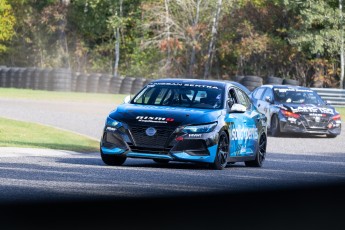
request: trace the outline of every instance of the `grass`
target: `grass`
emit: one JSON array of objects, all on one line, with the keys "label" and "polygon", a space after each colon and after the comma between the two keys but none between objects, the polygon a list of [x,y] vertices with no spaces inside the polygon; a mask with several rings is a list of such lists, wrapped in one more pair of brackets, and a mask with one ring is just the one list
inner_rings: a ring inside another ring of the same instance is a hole
[{"label": "grass", "polygon": [[345,121],[345,107],[336,107],[336,109],[341,115],[342,120]]},{"label": "grass", "polygon": [[120,94],[107,94],[93,93],[71,92],[62,92],[50,91],[36,90],[26,89],[4,88],[0,88],[0,98],[6,98],[38,100],[60,101],[77,102],[85,102],[90,103],[94,102],[111,103],[118,104],[122,103],[126,95]]},{"label": "grass", "polygon": [[51,127],[33,123],[25,122],[2,118],[0,118],[0,147],[17,147],[40,148],[47,148],[52,149],[67,150],[79,152],[99,152],[99,142],[97,141],[71,132],[65,131]]}]

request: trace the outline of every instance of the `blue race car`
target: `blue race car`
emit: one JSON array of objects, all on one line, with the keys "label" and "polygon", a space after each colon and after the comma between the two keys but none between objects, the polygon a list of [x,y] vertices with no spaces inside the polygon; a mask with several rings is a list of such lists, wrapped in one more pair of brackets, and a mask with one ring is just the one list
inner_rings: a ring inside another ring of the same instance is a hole
[{"label": "blue race car", "polygon": [[266,117],[253,106],[248,96],[249,91],[239,83],[227,81],[218,81],[187,79],[163,79],[153,81],[147,85],[131,100],[128,96],[124,104],[119,105],[115,110],[110,113],[106,120],[103,135],[100,142],[100,151],[102,160],[108,165],[122,165],[127,158],[139,158],[152,159],[158,163],[166,163],[173,161],[205,163],[215,169],[224,169],[228,163],[245,162],[245,166],[261,167],[266,155],[267,136]]}]

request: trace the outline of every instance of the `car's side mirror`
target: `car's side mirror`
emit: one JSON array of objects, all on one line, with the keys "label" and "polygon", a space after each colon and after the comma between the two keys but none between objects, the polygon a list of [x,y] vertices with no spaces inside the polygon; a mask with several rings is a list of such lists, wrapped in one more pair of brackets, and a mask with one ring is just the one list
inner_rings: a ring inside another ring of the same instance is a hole
[{"label": "car's side mirror", "polygon": [[131,95],[129,95],[124,98],[124,103],[127,104],[131,101]]},{"label": "car's side mirror", "polygon": [[266,96],[265,99],[265,101],[271,104],[273,103],[273,102],[270,96]]},{"label": "car's side mirror", "polygon": [[325,101],[326,105],[331,105],[331,101],[329,100],[327,100]]},{"label": "car's side mirror", "polygon": [[242,113],[246,112],[247,108],[243,105],[242,104],[238,104],[236,103],[235,105],[234,103],[230,109],[230,113]]}]

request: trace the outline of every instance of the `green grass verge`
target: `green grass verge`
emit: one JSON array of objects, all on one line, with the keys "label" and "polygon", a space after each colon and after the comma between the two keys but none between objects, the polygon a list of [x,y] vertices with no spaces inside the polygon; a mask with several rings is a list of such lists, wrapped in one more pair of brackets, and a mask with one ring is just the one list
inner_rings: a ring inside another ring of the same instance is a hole
[{"label": "green grass verge", "polygon": [[345,121],[345,107],[336,107],[336,109],[341,115],[342,121]]},{"label": "green grass verge", "polygon": [[44,148],[64,150],[69,150],[79,152],[99,152],[99,142],[81,135],[47,126],[37,124],[33,123],[25,122],[2,118],[0,118],[0,147],[17,147],[40,148]]},{"label": "green grass verge", "polygon": [[30,99],[33,100],[47,100],[77,102],[88,102],[86,103],[94,102],[111,103],[118,104],[122,103],[124,99],[127,95],[119,94],[106,94],[92,93],[70,92],[60,92],[52,91],[36,90],[26,89],[4,88],[0,88],[0,98]]}]

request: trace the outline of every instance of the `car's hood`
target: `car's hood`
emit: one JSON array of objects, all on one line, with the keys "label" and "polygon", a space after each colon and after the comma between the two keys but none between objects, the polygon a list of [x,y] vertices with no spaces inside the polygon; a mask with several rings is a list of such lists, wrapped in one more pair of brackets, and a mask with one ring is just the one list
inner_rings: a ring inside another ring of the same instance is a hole
[{"label": "car's hood", "polygon": [[155,106],[132,104],[123,104],[118,106],[116,110],[112,111],[109,116],[113,119],[133,125],[137,124],[140,125],[140,124],[153,125],[154,124],[159,126],[168,124],[172,126],[176,126],[192,124],[199,124],[208,123],[216,121],[221,114],[222,110],[201,109],[185,108],[162,106]]},{"label": "car's hood", "polygon": [[333,115],[337,114],[335,110],[332,106],[326,105],[305,104],[297,104],[287,103],[280,106],[280,107],[286,110],[294,113],[305,114],[322,114]]}]

